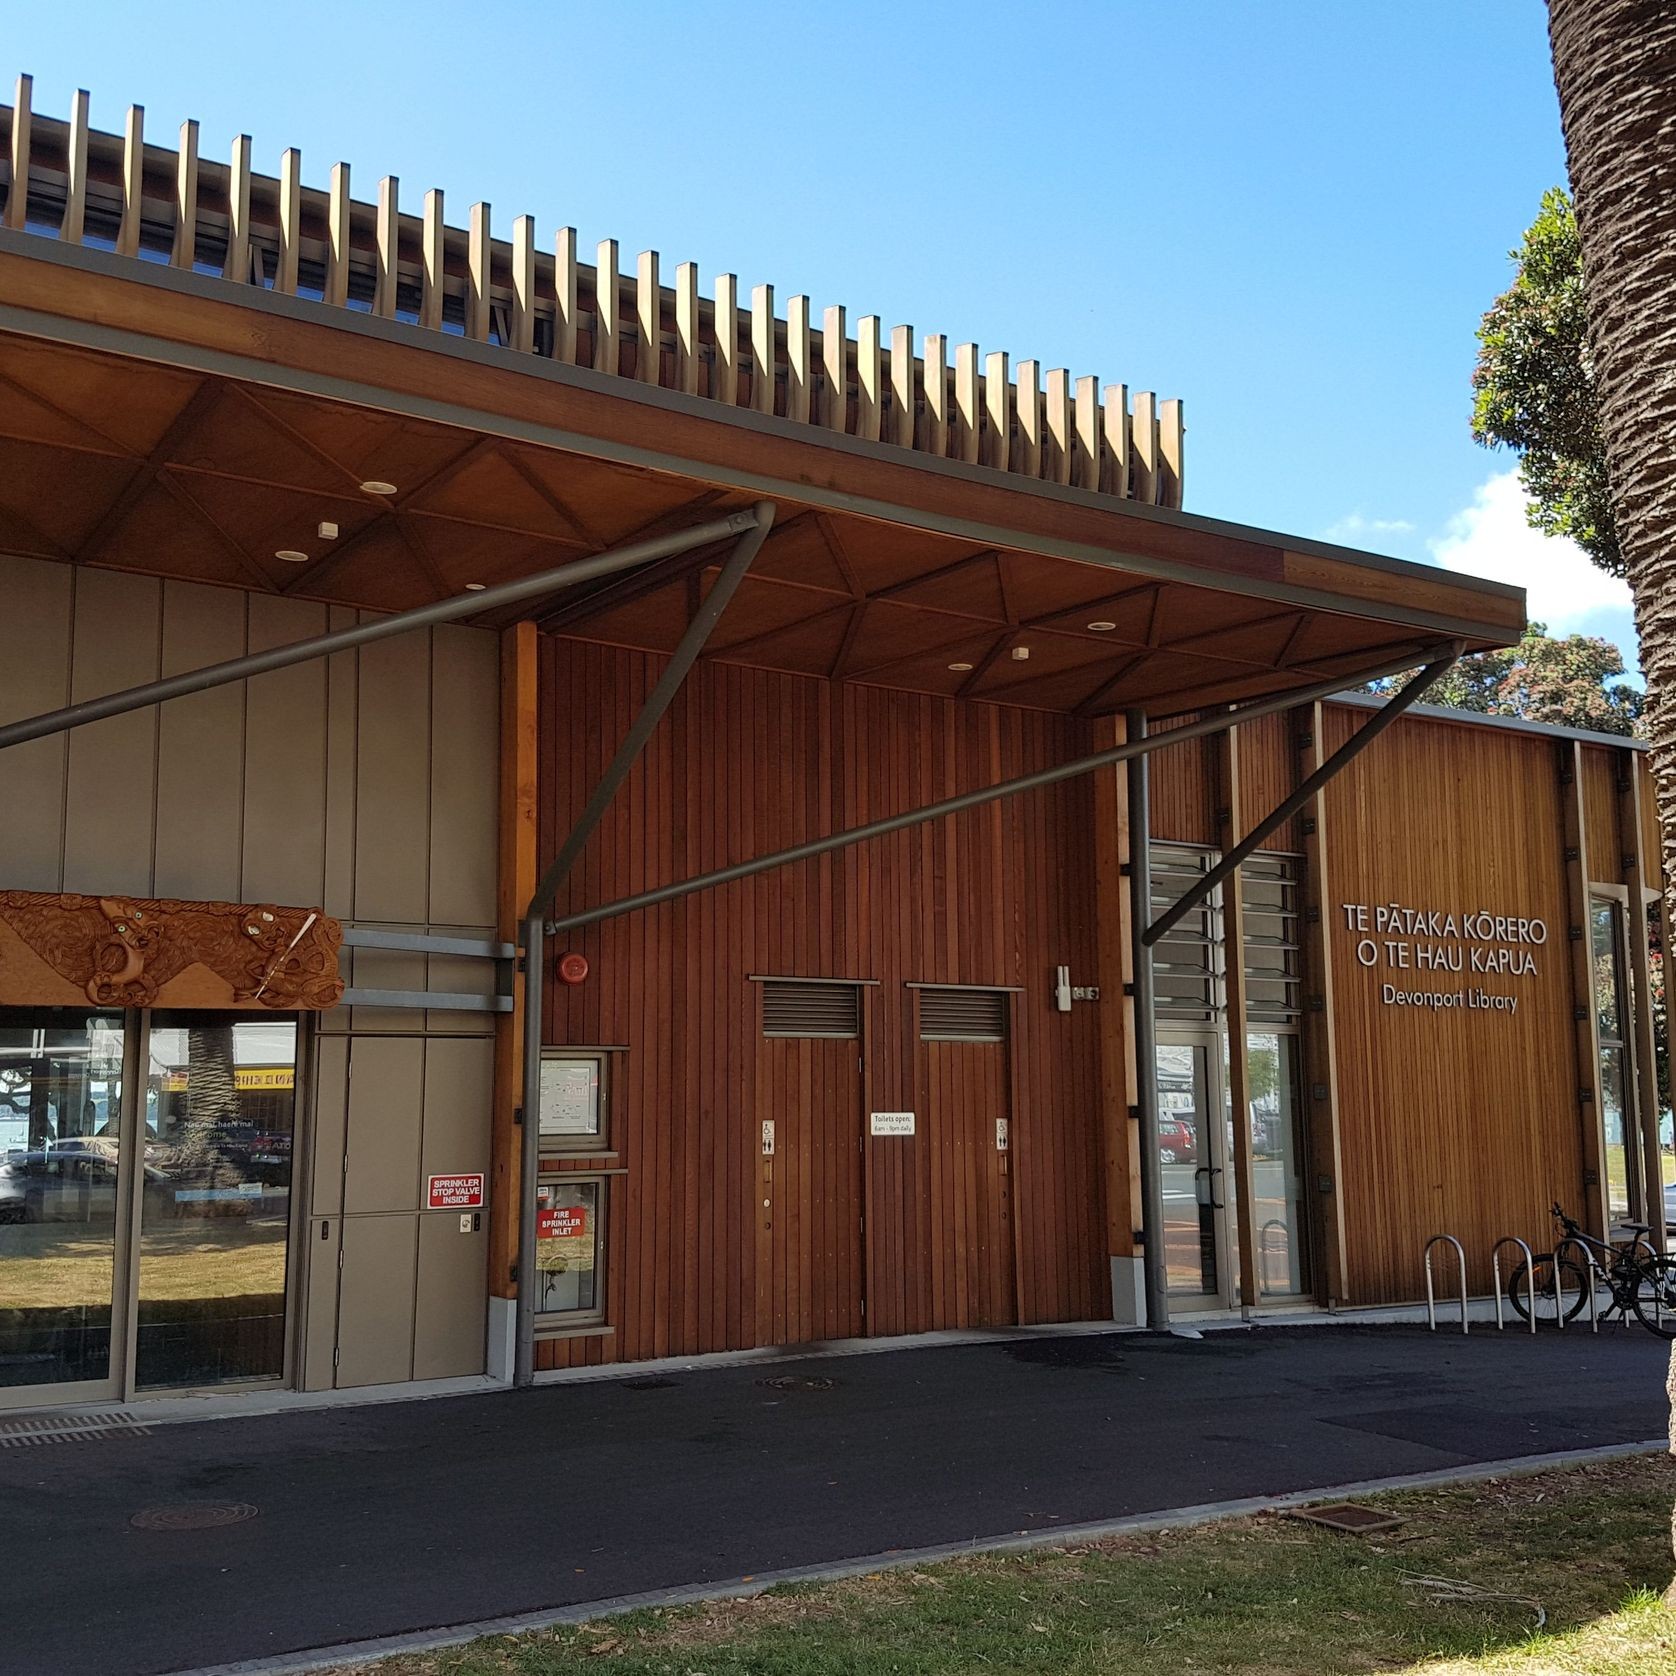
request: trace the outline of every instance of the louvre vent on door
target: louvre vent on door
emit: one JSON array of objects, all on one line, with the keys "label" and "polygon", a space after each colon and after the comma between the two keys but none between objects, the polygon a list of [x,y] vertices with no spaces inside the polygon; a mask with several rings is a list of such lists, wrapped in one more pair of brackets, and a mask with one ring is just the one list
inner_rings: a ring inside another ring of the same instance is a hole
[{"label": "louvre vent on door", "polygon": [[769,1037],[808,1037],[855,1038],[860,1036],[860,986],[847,982],[770,979],[763,981],[763,1033]]},{"label": "louvre vent on door", "polygon": [[1008,1001],[1008,991],[987,989],[920,987],[919,992],[921,1040],[1002,1041],[1006,1036]]}]

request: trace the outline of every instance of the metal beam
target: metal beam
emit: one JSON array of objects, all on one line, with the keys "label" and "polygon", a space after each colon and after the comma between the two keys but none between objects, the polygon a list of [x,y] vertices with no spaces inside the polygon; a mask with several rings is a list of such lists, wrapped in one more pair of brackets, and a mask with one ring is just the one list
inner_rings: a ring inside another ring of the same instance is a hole
[{"label": "metal beam", "polygon": [[1227,880],[1270,834],[1310,801],[1330,781],[1406,711],[1456,662],[1463,648],[1457,643],[1442,657],[1427,664],[1353,736],[1311,774],[1217,863],[1143,931],[1142,941],[1149,950],[1202,901]]},{"label": "metal beam", "polygon": [[748,534],[758,526],[756,512],[745,512],[572,562],[523,579],[456,596],[382,619],[219,663],[0,726],[0,749],[181,696],[213,688],[367,643],[550,593],[555,590],[733,536]]},{"label": "metal beam", "polygon": [[[534,1383],[534,1278],[537,1272],[536,1184],[539,1168],[539,1093],[543,1051],[544,924],[540,916],[524,922],[521,940],[526,951],[523,1026],[523,1102],[519,1109],[521,1165],[518,1181],[520,1205],[514,1344],[514,1385],[526,1388]],[[537,1090],[533,1105],[528,1091]]]},{"label": "metal beam", "polygon": [[[1417,655],[1411,652],[1404,658],[1344,674],[1171,730],[1168,734],[1130,742],[1094,754],[788,848],[551,921],[545,926],[549,934],[580,927],[764,872],[996,800],[1075,778],[1106,766],[1131,760],[1164,746],[1214,734],[1248,719],[1254,719],[1337,693],[1347,687],[1410,670]],[[1427,648],[1419,654],[1423,659],[1454,655],[1452,645]]]}]

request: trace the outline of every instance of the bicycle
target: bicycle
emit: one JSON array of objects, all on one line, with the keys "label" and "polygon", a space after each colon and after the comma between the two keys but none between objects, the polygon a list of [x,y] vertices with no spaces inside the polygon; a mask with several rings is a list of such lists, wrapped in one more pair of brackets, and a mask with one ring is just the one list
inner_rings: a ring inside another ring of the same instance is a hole
[{"label": "bicycle", "polygon": [[[1609,1320],[1616,1314],[1627,1320],[1632,1312],[1649,1331],[1666,1340],[1676,1340],[1676,1256],[1661,1255],[1651,1246],[1647,1224],[1625,1223],[1631,1237],[1627,1244],[1615,1245],[1591,1236],[1555,1202],[1550,1209],[1563,1234],[1555,1250],[1562,1253],[1557,1262],[1554,1251],[1537,1255],[1532,1266],[1537,1321],[1540,1326],[1571,1321],[1583,1310],[1597,1277],[1607,1285],[1611,1299],[1598,1319]],[[1508,1280],[1508,1298],[1521,1320],[1531,1320],[1525,1262],[1521,1261]],[[1594,1259],[1592,1265],[1564,1252],[1569,1243],[1581,1248]]]}]

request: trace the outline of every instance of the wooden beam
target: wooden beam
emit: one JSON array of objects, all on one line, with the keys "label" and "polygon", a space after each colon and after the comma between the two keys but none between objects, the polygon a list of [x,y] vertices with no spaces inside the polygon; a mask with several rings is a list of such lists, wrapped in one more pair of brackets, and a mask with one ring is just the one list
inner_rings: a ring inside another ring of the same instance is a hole
[{"label": "wooden beam", "polygon": [[698,396],[700,388],[701,354],[701,332],[698,269],[696,263],[687,262],[677,265],[675,281],[676,388],[688,395]]},{"label": "wooden beam", "polygon": [[20,73],[16,82],[9,143],[10,182],[5,210],[0,224],[11,230],[24,230],[27,220],[27,205],[31,158],[32,124],[32,76]]},{"label": "wooden beam", "polygon": [[1104,417],[1100,402],[1097,377],[1088,376],[1077,379],[1075,394],[1075,423],[1078,448],[1075,475],[1077,486],[1086,490],[1098,492],[1101,488],[1104,462]]},{"label": "wooden beam", "polygon": [[775,413],[776,369],[776,325],[773,285],[765,284],[753,287],[750,323],[750,343],[752,362],[752,408],[759,413],[771,414]]},{"label": "wooden beam", "polygon": [[799,293],[787,299],[785,321],[786,353],[786,417],[806,424],[811,419],[814,387],[813,347],[810,298]]},{"label": "wooden beam", "polygon": [[373,312],[378,317],[392,319],[396,317],[400,274],[400,234],[399,177],[387,174],[379,183],[375,225],[375,281]]},{"label": "wooden beam", "polygon": [[842,305],[832,305],[824,310],[821,346],[821,364],[825,388],[819,421],[829,429],[841,432],[848,431],[848,338],[846,312]]},{"label": "wooden beam", "polygon": [[328,194],[327,257],[322,301],[337,306],[345,306],[347,302],[350,268],[352,204],[350,165],[340,161],[332,166]]},{"label": "wooden beam", "polygon": [[470,207],[468,229],[465,334],[468,339],[483,342],[489,341],[491,331],[493,242],[492,237],[492,211],[489,203],[479,200]]},{"label": "wooden beam", "polygon": [[577,274],[578,267],[577,232],[574,227],[561,227],[555,235],[554,268],[554,289],[555,311],[552,351],[553,358],[566,364],[574,364],[577,356],[578,335]]},{"label": "wooden beam", "polygon": [[715,341],[715,357],[709,392],[713,398],[727,405],[737,405],[739,390],[739,341],[738,284],[736,274],[718,274],[715,282],[713,304],[713,326]]},{"label": "wooden beam", "polygon": [[1183,504],[1183,472],[1185,431],[1182,401],[1173,397],[1158,404],[1158,504],[1179,509]]},{"label": "wooden beam", "polygon": [[620,372],[620,283],[618,243],[608,238],[596,247],[595,290],[594,368],[614,375]]},{"label": "wooden beam", "polygon": [[923,445],[927,452],[938,457],[948,456],[951,431],[947,346],[947,338],[940,334],[928,334],[924,341],[923,370],[923,386],[925,405],[925,430]]},{"label": "wooden beam", "polygon": [[72,102],[67,149],[67,179],[65,205],[61,222],[60,238],[68,244],[83,243],[86,204],[90,97],[86,89],[77,91]]},{"label": "wooden beam", "polygon": [[534,217],[522,214],[513,221],[511,276],[512,282],[511,347],[523,354],[534,350],[537,307],[537,288]]},{"label": "wooden beam", "polygon": [[444,217],[444,198],[441,190],[429,189],[423,200],[421,246],[422,274],[419,325],[438,331],[443,325],[446,290],[446,227]]},{"label": "wooden beam", "polygon": [[144,112],[142,106],[134,105],[128,109],[124,131],[121,187],[122,193],[122,210],[115,246],[117,254],[130,257],[139,255],[143,210]]},{"label": "wooden beam", "polygon": [[980,451],[982,463],[1003,471],[1009,469],[1012,445],[1012,386],[1009,374],[1009,355],[1003,351],[994,351],[985,358],[983,406],[986,423]]},{"label": "wooden beam", "polygon": [[198,150],[199,134],[197,121],[189,119],[181,125],[176,157],[174,238],[171,250],[171,266],[189,270],[195,266],[199,164]]},{"label": "wooden beam", "polygon": [[863,439],[876,441],[881,438],[885,398],[884,394],[881,320],[875,315],[861,317],[857,324],[856,347],[857,414],[855,434]]},{"label": "wooden beam", "polygon": [[1131,432],[1127,388],[1123,383],[1104,387],[1104,450],[1101,488],[1107,493],[1120,498],[1129,498],[1132,494],[1130,444]]},{"label": "wooden beam", "polygon": [[1041,477],[1043,461],[1043,409],[1040,381],[1040,364],[1033,359],[1018,363],[1015,376],[1016,406],[1018,433],[1013,469],[1028,477]]},{"label": "wooden beam", "polygon": [[1158,495],[1159,440],[1155,398],[1151,392],[1137,392],[1134,397],[1130,425],[1133,471],[1134,498],[1146,504],[1156,504]]},{"label": "wooden beam", "polygon": [[234,284],[248,283],[251,271],[250,208],[251,176],[251,140],[249,135],[240,135],[233,142],[228,176],[227,201],[229,230],[223,268],[223,278]]},{"label": "wooden beam", "polygon": [[1572,1102],[1581,1139],[1583,1212],[1579,1219],[1595,1237],[1606,1238],[1610,1220],[1608,1186],[1604,1164],[1598,1021],[1595,1000],[1589,887],[1592,871],[1587,836],[1583,746],[1576,740],[1556,743],[1560,795],[1573,1027],[1574,1092]]},{"label": "wooden beam", "polygon": [[1048,480],[1064,485],[1071,484],[1074,452],[1074,427],[1071,382],[1068,368],[1049,369],[1046,386],[1046,426],[1047,440],[1042,473]]},{"label": "wooden beam", "polygon": [[635,298],[637,343],[636,358],[636,377],[641,382],[656,385],[661,382],[662,337],[661,320],[661,287],[658,251],[648,249],[640,253],[637,263]]},{"label": "wooden beam", "polygon": [[977,344],[968,342],[958,345],[955,352],[955,399],[953,453],[955,458],[974,464],[978,463],[981,434],[979,352]]},{"label": "wooden beam", "polygon": [[892,412],[890,440],[898,446],[911,449],[915,446],[918,402],[918,364],[913,342],[913,328],[907,324],[892,328],[889,367]]},{"label": "wooden beam", "polygon": [[1640,1141],[1642,1199],[1637,1218],[1649,1224],[1656,1250],[1668,1248],[1664,1210],[1656,1045],[1651,1004],[1652,976],[1648,929],[1648,911],[1657,907],[1663,893],[1646,888],[1646,876],[1659,877],[1658,856],[1647,854],[1644,794],[1651,786],[1643,787],[1643,753],[1625,748],[1614,751],[1617,780],[1617,808],[1623,875],[1627,898],[1626,931],[1629,944],[1630,988],[1635,1077],[1635,1118]]},{"label": "wooden beam", "polygon": [[299,149],[287,148],[281,156],[278,180],[278,229],[279,251],[275,277],[275,291],[294,296],[298,290],[301,244],[301,158]]}]

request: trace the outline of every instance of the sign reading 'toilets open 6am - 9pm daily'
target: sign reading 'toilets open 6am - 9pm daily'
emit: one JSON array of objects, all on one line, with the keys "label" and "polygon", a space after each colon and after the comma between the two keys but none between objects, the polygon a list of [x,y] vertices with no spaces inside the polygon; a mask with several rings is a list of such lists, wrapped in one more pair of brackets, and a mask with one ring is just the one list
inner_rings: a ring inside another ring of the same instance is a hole
[{"label": "sign reading 'toilets open 6am - 9pm daily'", "polygon": [[1437,1012],[1457,1009],[1516,1013],[1521,996],[1485,987],[1475,979],[1528,979],[1540,977],[1541,952],[1550,938],[1546,922],[1538,918],[1502,915],[1474,908],[1460,913],[1438,909],[1419,909],[1395,902],[1372,905],[1346,902],[1340,905],[1341,931],[1354,939],[1354,957],[1361,967],[1389,975],[1379,984],[1382,1004]]},{"label": "sign reading 'toilets open 6am - 9pm daily'", "polygon": [[874,1137],[912,1137],[915,1133],[915,1113],[911,1112],[871,1112],[870,1117],[870,1134]]}]

